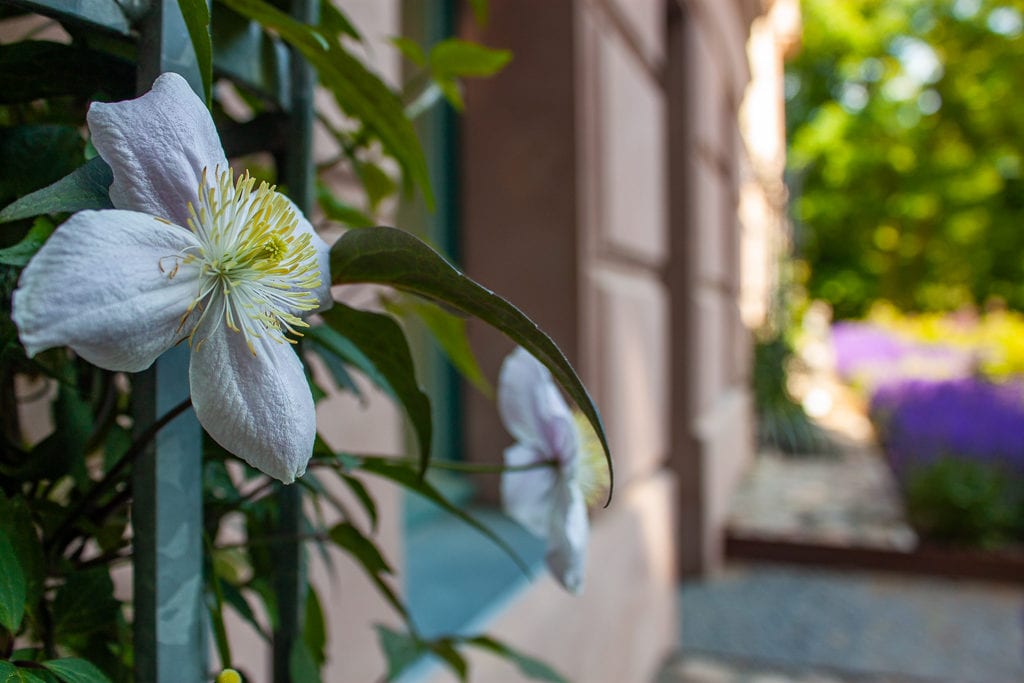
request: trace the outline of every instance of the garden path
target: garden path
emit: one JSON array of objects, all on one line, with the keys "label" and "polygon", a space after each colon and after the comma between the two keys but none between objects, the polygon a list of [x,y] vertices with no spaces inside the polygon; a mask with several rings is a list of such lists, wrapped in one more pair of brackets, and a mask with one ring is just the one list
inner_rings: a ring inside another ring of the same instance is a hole
[{"label": "garden path", "polygon": [[682,649],[658,679],[658,683],[1005,683],[1024,682],[1024,587],[960,580],[750,565],[733,567],[713,579],[687,584],[681,589]]}]

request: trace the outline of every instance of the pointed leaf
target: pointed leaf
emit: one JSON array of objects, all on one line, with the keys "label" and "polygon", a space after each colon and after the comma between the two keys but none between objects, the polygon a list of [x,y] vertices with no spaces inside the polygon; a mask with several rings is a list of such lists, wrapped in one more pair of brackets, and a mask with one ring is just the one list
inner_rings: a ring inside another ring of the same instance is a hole
[{"label": "pointed leaf", "polygon": [[[304,619],[303,638],[317,667],[322,667],[326,660],[326,651],[327,637],[325,620],[319,597],[311,585],[307,591]],[[293,675],[293,680],[304,680]]]},{"label": "pointed leaf", "polygon": [[44,667],[55,674],[66,683],[110,683],[109,679],[94,665],[84,659],[74,658],[63,658],[42,663]]},{"label": "pointed leaf", "polygon": [[36,673],[31,669],[19,667],[9,662],[0,660],[0,683],[48,683],[48,679],[43,676]]},{"label": "pointed leaf", "polygon": [[24,238],[16,244],[0,250],[0,264],[18,267],[26,265],[29,261],[42,246],[55,228],[54,224],[44,217],[38,217]]},{"label": "pointed leaf", "polygon": [[317,69],[321,84],[330,90],[343,111],[363,123],[381,142],[386,152],[397,160],[408,178],[421,188],[429,208],[433,208],[433,200],[426,161],[413,126],[406,116],[400,99],[378,76],[372,73],[337,41],[328,41],[317,31],[295,20],[283,12],[260,0],[221,0],[230,8],[272,30],[294,47]]},{"label": "pointed leaf", "polygon": [[357,228],[370,227],[374,225],[373,219],[359,209],[335,197],[326,186],[318,183],[317,192],[318,203],[328,219],[342,223],[351,228]]},{"label": "pointed leaf", "polygon": [[412,314],[419,318],[431,333],[446,356],[459,373],[485,396],[494,398],[494,390],[482,372],[468,340],[466,320],[447,311],[432,302],[410,297],[399,300],[390,300],[385,303],[385,308],[396,315],[404,316]]},{"label": "pointed leaf", "polygon": [[528,566],[502,538],[469,514],[449,501],[440,491],[410,467],[383,457],[359,456],[360,469],[398,484],[423,497],[478,531],[507,553],[525,574],[530,572]]},{"label": "pointed leaf", "polygon": [[331,248],[331,269],[334,284],[374,283],[387,285],[443,303],[463,312],[477,317],[503,332],[533,355],[550,370],[554,378],[576,403],[594,428],[603,448],[611,476],[611,455],[600,414],[574,369],[554,342],[515,306],[467,277],[427,245],[409,233],[394,228],[379,227],[348,231]]},{"label": "pointed leaf", "polygon": [[104,209],[113,208],[108,192],[113,179],[112,172],[106,162],[97,156],[53,184],[22,197],[0,211],[0,223],[46,214],[80,211],[86,209]]},{"label": "pointed leaf", "polygon": [[393,572],[374,543],[352,525],[346,522],[341,522],[329,531],[329,538],[341,548],[347,551],[350,555],[364,570],[369,577],[396,611],[404,617],[408,618],[407,610],[390,585],[385,581],[384,576]]},{"label": "pointed leaf", "polygon": [[390,316],[351,308],[337,301],[333,307],[321,314],[323,321],[337,332],[349,339],[371,363],[386,383],[387,390],[403,407],[417,435],[422,472],[429,464],[432,433],[431,411],[429,398],[417,384],[413,362],[406,338],[401,328]]},{"label": "pointed leaf", "polygon": [[369,519],[372,531],[376,532],[378,525],[378,516],[375,501],[361,481],[355,477],[344,474],[340,474],[341,479],[345,483],[360,502]]},{"label": "pointed leaf", "polygon": [[468,664],[465,659],[457,650],[451,638],[443,638],[429,643],[430,650],[448,666],[457,676],[459,681],[463,683],[467,682]]},{"label": "pointed leaf", "polygon": [[429,65],[434,76],[449,77],[485,77],[494,75],[507,65],[512,58],[512,51],[501,49],[492,49],[476,43],[453,38],[440,42],[431,49],[429,57]]},{"label": "pointed leaf", "polygon": [[202,80],[204,95],[204,100],[209,107],[212,95],[212,46],[210,26],[210,11],[206,0],[178,0],[178,4],[186,25],[193,48]]},{"label": "pointed leaf", "polygon": [[26,579],[8,534],[0,529],[0,625],[13,634],[17,631],[23,618],[26,595]]},{"label": "pointed leaf", "polygon": [[479,636],[467,639],[465,643],[481,648],[506,659],[516,665],[522,674],[534,680],[548,681],[550,683],[569,683],[566,679],[543,662],[523,654],[503,643],[488,636]]},{"label": "pointed leaf", "polygon": [[374,626],[377,632],[379,641],[388,665],[387,680],[393,680],[419,659],[430,652],[426,644],[409,634],[397,632],[379,624]]},{"label": "pointed leaf", "polygon": [[289,659],[289,671],[291,680],[304,683],[322,683],[319,668],[315,661],[307,643],[303,640],[295,640],[292,646]]}]

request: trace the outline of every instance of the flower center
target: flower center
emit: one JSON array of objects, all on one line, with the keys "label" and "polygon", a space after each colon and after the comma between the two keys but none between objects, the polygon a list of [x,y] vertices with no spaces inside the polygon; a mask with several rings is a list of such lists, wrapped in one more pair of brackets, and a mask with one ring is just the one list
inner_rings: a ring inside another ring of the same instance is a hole
[{"label": "flower center", "polygon": [[[246,172],[235,180],[232,170],[213,169],[213,183],[208,183],[207,169],[203,170],[196,206],[190,203],[188,226],[201,243],[174,257],[179,260],[168,277],[173,277],[180,265],[193,263],[199,268],[199,288],[195,298],[182,319],[182,327],[190,323],[189,339],[191,343],[205,321],[204,338],[194,346],[198,349],[214,327],[222,322],[232,331],[242,334],[250,351],[255,355],[254,339],[267,337],[279,343],[296,343],[287,334],[302,336],[297,328],[309,327],[297,314],[317,309],[319,302],[313,291],[321,285],[321,276],[311,235],[298,229],[299,220],[290,202],[265,181],[255,188],[256,181]],[[189,319],[197,308],[202,312],[192,323]]]},{"label": "flower center", "polygon": [[601,502],[606,496],[611,483],[608,466],[600,440],[586,416],[579,409],[573,409],[572,413],[579,440],[579,456],[577,468],[578,483],[589,508]]}]

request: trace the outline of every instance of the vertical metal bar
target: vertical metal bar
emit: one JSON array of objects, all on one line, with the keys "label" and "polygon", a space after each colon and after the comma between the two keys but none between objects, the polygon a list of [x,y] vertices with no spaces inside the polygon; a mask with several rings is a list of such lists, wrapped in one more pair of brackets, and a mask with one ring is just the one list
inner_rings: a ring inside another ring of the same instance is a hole
[{"label": "vertical metal bar", "polygon": [[[279,619],[274,634],[273,663],[273,680],[277,683],[305,683],[292,680],[290,669],[291,654],[296,641],[300,637],[305,593],[301,545],[297,539],[302,521],[302,489],[296,484],[280,486],[277,498],[279,509],[279,539],[274,552],[275,564],[274,586],[277,602]],[[315,174],[312,157],[313,91],[316,78],[314,69],[293,48],[290,61],[291,97],[286,139],[288,147],[285,156],[284,181],[287,186],[289,195],[301,212],[308,213],[313,204]],[[318,0],[292,0],[291,15],[302,23],[315,24],[318,18]]]},{"label": "vertical metal bar", "polygon": [[[135,465],[133,507],[134,561],[134,638],[135,680],[139,683],[178,683],[205,680],[205,641],[202,616],[202,434],[194,414],[189,410],[161,431],[153,444]],[[140,92],[148,89],[159,73],[174,71],[183,75],[197,92],[201,92],[201,78],[177,0],[152,0],[149,11],[140,22],[138,84]],[[136,423],[141,430],[189,396],[188,373],[189,349],[183,345],[166,352],[150,370],[134,377],[134,396],[138,405]]]}]

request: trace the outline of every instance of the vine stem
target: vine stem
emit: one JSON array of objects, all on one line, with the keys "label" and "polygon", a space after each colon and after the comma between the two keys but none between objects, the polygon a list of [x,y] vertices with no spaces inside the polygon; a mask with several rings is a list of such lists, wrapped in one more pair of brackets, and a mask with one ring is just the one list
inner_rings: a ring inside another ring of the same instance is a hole
[{"label": "vine stem", "polygon": [[53,534],[51,548],[60,546],[75,522],[90,505],[95,502],[116,483],[123,471],[138,458],[160,430],[191,407],[191,397],[188,397],[155,421],[131,443],[125,452],[109,471],[79,500]]},{"label": "vine stem", "polygon": [[[491,474],[507,472],[527,471],[540,468],[555,467],[559,466],[559,461],[552,459],[545,459],[529,464],[512,466],[499,464],[488,464],[468,463],[431,459],[429,468],[460,472],[471,474]],[[394,456],[372,455],[352,455],[356,460],[366,459],[385,460],[398,464],[414,466],[418,468],[420,463],[418,459]],[[310,466],[338,468],[342,463],[325,458],[311,460]]]}]

